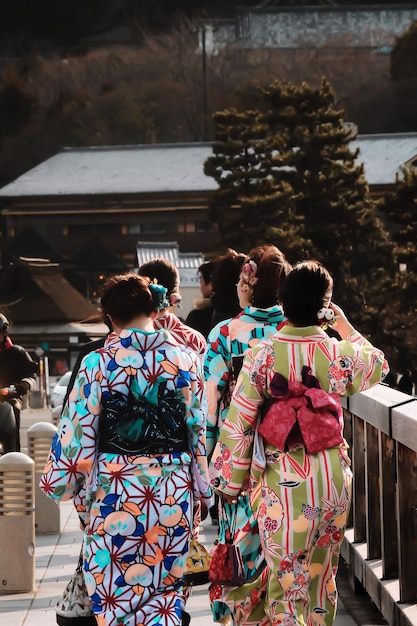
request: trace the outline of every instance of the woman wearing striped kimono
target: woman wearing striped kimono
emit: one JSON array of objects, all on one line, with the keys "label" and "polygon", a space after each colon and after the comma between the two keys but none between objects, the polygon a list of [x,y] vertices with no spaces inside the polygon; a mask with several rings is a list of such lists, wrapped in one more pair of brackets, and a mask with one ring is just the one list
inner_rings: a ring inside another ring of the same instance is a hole
[{"label": "woman wearing striped kimono", "polygon": [[[341,543],[344,535],[351,497],[351,473],[346,443],[343,438],[343,421],[339,398],[371,387],[381,381],[389,370],[382,352],[370,344],[349,322],[341,309],[331,302],[333,282],[327,270],[316,261],[305,261],[294,267],[281,286],[281,299],[288,323],[271,338],[248,351],[210,464],[211,484],[230,502],[236,499],[250,474],[249,498],[257,516],[261,543],[267,565],[262,582],[253,592],[252,601],[263,605],[265,615],[256,621],[256,626],[271,624],[332,625],[338,600],[335,580]],[[330,338],[322,327],[332,322],[341,339]]]}]

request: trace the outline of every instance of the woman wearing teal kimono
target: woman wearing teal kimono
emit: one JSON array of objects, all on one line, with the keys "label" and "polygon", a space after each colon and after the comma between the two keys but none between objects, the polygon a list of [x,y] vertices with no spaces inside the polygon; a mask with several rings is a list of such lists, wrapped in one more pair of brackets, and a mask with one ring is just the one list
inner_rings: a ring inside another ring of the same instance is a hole
[{"label": "woman wearing teal kimono", "polygon": [[[245,623],[255,626],[303,624],[309,626],[333,624],[337,603],[336,577],[340,548],[346,527],[351,495],[351,473],[346,443],[343,438],[343,417],[339,398],[367,389],[380,382],[389,370],[383,354],[353,328],[340,308],[331,302],[333,282],[327,270],[314,260],[296,265],[282,284],[281,297],[287,322],[273,337],[248,351],[210,465],[211,484],[230,502],[236,499],[249,482],[249,499],[257,519],[262,550],[267,566],[260,584],[252,590],[252,602],[259,602],[263,615]],[[239,625],[246,606],[236,603],[233,613],[234,623]],[[323,327],[335,321],[334,327],[341,339],[330,338]]]},{"label": "woman wearing teal kimono", "polygon": [[194,503],[210,497],[205,446],[204,384],[198,356],[186,347],[180,346],[166,330],[155,330],[153,323],[158,311],[165,306],[166,289],[132,273],[110,278],[106,283],[101,300],[103,312],[109,316],[116,334],[104,347],[87,355],[82,362],[62,415],[39,485],[46,495],[55,500],[78,499],[79,511],[85,523],[83,546],[83,575],[98,626],[179,626],[185,614],[183,576],[192,529]]},{"label": "woman wearing teal kimono", "polygon": [[[219,430],[228,413],[230,401],[238,373],[247,349],[255,346],[264,339],[271,336],[286,322],[279,301],[280,286],[290,267],[284,256],[274,245],[263,245],[252,249],[244,261],[237,286],[237,292],[242,312],[234,318],[222,322],[213,328],[209,335],[207,351],[205,357],[205,374],[208,405],[207,432],[207,450],[208,456],[212,452],[216,443]],[[212,584],[209,590],[212,612],[215,621],[223,621],[232,612],[237,612],[236,603],[240,606],[244,605],[244,611],[239,611],[239,624],[244,625],[247,619],[256,621],[258,606],[251,603],[252,589],[256,587],[265,563],[260,547],[258,528],[246,495],[241,494],[236,505],[235,532],[235,541],[239,541],[244,563],[246,577],[253,581],[247,585],[237,589],[228,585]],[[219,539],[223,541],[231,522],[228,505],[218,507],[219,525]]]}]

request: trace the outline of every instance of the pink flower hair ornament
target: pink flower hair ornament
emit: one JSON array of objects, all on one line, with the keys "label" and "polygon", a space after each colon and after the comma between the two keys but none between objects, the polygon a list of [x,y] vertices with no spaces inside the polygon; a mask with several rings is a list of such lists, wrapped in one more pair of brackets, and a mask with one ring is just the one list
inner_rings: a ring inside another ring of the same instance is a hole
[{"label": "pink flower hair ornament", "polygon": [[171,306],[172,306],[176,305],[178,308],[182,308],[182,298],[180,294],[176,292],[172,292],[169,296],[169,302]]},{"label": "pink flower hair ornament", "polygon": [[257,269],[257,264],[252,260],[248,260],[243,266],[239,278],[241,284],[241,288],[242,292],[247,292],[251,288],[252,288],[258,283],[259,279],[256,275]]}]

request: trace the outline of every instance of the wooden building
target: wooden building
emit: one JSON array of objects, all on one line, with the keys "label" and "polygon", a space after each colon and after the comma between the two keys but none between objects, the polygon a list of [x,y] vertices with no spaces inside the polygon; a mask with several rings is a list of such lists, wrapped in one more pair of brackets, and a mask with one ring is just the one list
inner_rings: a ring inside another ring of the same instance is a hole
[{"label": "wooden building", "polygon": [[[180,252],[206,254],[215,249],[216,231],[208,219],[208,198],[216,188],[215,181],[204,174],[204,162],[212,153],[212,145],[207,143],[165,144],[87,148],[67,148],[0,189],[0,206],[4,230],[0,245],[4,264],[17,254],[23,255],[24,230],[31,228],[39,240],[39,254],[35,245],[31,245],[31,256],[45,256],[45,245],[40,243],[40,238],[46,242],[65,272],[85,272],[83,292],[90,300],[98,280],[107,273],[135,268],[137,264],[137,242],[176,242]],[[360,135],[351,144],[352,149],[360,148],[357,163],[362,163],[372,195],[378,196],[392,188],[402,165],[417,163],[417,133]],[[30,244],[30,237],[26,237],[26,245]],[[88,291],[85,285],[89,281]]]}]

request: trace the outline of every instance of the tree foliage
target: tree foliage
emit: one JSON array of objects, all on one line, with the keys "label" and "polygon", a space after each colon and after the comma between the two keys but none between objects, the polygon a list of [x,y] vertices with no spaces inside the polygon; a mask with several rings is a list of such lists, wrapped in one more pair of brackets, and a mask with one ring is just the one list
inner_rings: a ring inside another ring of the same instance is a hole
[{"label": "tree foliage", "polygon": [[386,220],[395,246],[395,251],[399,262],[407,264],[407,269],[417,274],[417,251],[416,247],[417,235],[417,170],[412,166],[401,168],[401,174],[397,174],[395,184],[394,193],[386,194],[379,202],[379,208]]},{"label": "tree foliage", "polygon": [[[210,3],[204,0],[122,0],[15,0],[11,1],[3,0],[0,7],[0,40],[7,41],[11,55],[41,50],[73,52],[83,50],[83,38],[120,27],[128,27],[140,42],[143,31],[158,33],[170,31],[183,18],[189,19],[212,18],[220,19],[234,17],[236,5],[235,0],[211,0]],[[331,4],[330,0],[276,0],[275,4],[313,5],[318,4]],[[239,6],[253,6],[253,0],[239,0]]]},{"label": "tree foliage", "polygon": [[394,47],[391,52],[391,68],[390,68],[392,80],[407,79],[417,79],[417,22],[414,22],[404,34],[398,38]]},{"label": "tree foliage", "polygon": [[[370,273],[384,265],[391,252],[390,244],[375,213],[363,171],[363,166],[357,163],[358,152],[350,151],[351,129],[345,126],[342,112],[335,107],[335,99],[328,83],[324,80],[320,88],[311,87],[305,83],[300,86],[289,83],[273,82],[271,86],[263,91],[268,104],[268,110],[264,117],[270,128],[270,144],[281,146],[273,160],[273,178],[288,182],[293,188],[296,195],[296,214],[303,217],[305,233],[312,245],[303,247],[304,256],[317,258],[326,264],[335,278],[337,299],[342,305],[350,307],[356,302],[359,306],[370,286]],[[372,263],[368,262],[372,254]]]},{"label": "tree foliage", "polygon": [[[350,151],[351,129],[345,126],[342,112],[335,107],[334,95],[326,81],[318,88],[274,80],[269,87],[261,90],[265,106],[257,112],[222,111],[215,116],[216,138],[213,157],[208,159],[205,170],[208,175],[213,175],[219,186],[212,199],[211,215],[218,227],[220,244],[246,243],[246,249],[261,242],[269,241],[279,246],[291,261],[315,257],[328,267],[335,279],[335,299],[363,331],[382,340],[380,309],[384,304],[379,298],[395,278],[391,242],[376,214],[361,165],[357,163],[358,153]],[[241,120],[245,122],[245,133],[241,132]],[[252,131],[246,127],[252,121]]]},{"label": "tree foliage", "polygon": [[401,370],[407,367],[414,368],[416,364],[415,357],[417,349],[417,331],[416,327],[417,311],[417,252],[416,248],[417,234],[417,171],[411,166],[405,166],[396,177],[395,187],[393,193],[385,194],[378,203],[378,207],[385,220],[394,244],[394,259],[397,265],[396,279],[391,286],[389,294],[389,312],[386,323],[387,333],[391,340],[394,352],[398,355],[399,365],[398,369]]}]

